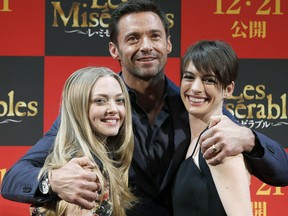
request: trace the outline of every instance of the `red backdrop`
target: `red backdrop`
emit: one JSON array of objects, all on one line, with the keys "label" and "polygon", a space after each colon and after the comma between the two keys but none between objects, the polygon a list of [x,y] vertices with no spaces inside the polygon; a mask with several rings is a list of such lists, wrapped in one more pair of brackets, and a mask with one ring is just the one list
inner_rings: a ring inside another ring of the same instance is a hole
[{"label": "red backdrop", "polygon": [[[109,56],[108,45],[107,22],[112,11],[122,0],[84,0],[80,1],[72,0],[20,0],[0,0],[0,25],[1,29],[0,46],[0,185],[6,171],[47,131],[58,114],[60,95],[64,82],[69,75],[78,68],[91,65],[108,66],[116,72],[120,70],[118,63]],[[170,22],[173,47],[166,69],[166,74],[179,86],[180,57],[191,44],[201,39],[220,39],[225,40],[231,44],[240,58],[240,71],[234,95],[228,102],[229,108],[243,123],[252,128],[258,130],[279,141],[284,147],[288,148],[287,130],[288,126],[287,99],[288,90],[287,86],[288,58],[287,32],[288,26],[288,0],[249,1],[227,0],[183,0],[179,1],[167,0],[157,0],[165,12]],[[254,216],[286,216],[288,212],[288,187],[271,187],[252,177],[251,192]],[[24,216],[29,215],[28,205],[5,200],[0,195],[0,215],[11,215]],[[263,89],[261,99],[256,97],[259,93],[258,89]],[[98,19],[93,20],[89,18],[91,14]],[[79,16],[69,16],[70,12]]]}]

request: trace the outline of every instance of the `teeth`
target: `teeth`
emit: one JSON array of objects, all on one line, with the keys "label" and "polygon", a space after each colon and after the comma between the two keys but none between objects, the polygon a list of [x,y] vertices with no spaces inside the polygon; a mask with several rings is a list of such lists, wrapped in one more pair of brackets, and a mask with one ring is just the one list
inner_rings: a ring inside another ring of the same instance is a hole
[{"label": "teeth", "polygon": [[206,100],[204,99],[198,98],[190,97],[189,96],[189,100],[192,102],[198,103],[202,103]]},{"label": "teeth", "polygon": [[112,123],[116,123],[118,121],[114,119],[108,119],[103,121],[106,121],[104,122]]}]

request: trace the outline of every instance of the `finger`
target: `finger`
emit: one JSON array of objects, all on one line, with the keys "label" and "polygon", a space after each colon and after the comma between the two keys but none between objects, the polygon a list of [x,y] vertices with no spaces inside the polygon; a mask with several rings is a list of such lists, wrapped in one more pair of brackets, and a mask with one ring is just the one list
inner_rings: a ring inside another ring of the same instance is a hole
[{"label": "finger", "polygon": [[75,204],[79,206],[84,209],[90,210],[94,208],[95,208],[96,205],[94,201],[89,201],[85,199],[81,198],[80,198],[76,200]]},{"label": "finger", "polygon": [[[96,200],[97,198],[97,193],[96,191],[88,190],[82,190],[81,194],[79,194],[81,198],[82,198],[88,201],[88,202],[92,202]],[[98,185],[97,188],[98,190]]]},{"label": "finger", "polygon": [[92,182],[99,182],[99,179],[97,175],[94,170],[89,169],[85,169],[85,176],[86,174],[85,179]]},{"label": "finger", "polygon": [[94,169],[96,165],[87,157],[85,156],[86,157],[73,158],[71,161],[71,162],[76,163],[82,167],[88,168],[90,169]]},{"label": "finger", "polygon": [[208,149],[212,147],[213,144],[217,143],[218,139],[215,135],[214,137],[214,131],[209,129],[210,130],[205,131],[200,138],[199,141],[201,147],[201,151],[203,155]]},{"label": "finger", "polygon": [[220,149],[215,147],[217,146],[214,144],[203,153],[203,157],[207,160],[209,160],[216,156],[218,154],[219,150]]},{"label": "finger", "polygon": [[219,150],[214,143],[211,148],[212,148],[212,152],[215,153],[215,154],[219,152]]},{"label": "finger", "polygon": [[94,193],[95,192],[100,190],[101,188],[100,184],[99,182],[91,181],[84,181],[83,180],[82,185],[78,185],[80,186],[78,187],[84,191],[89,191],[90,193],[90,191]]},{"label": "finger", "polygon": [[73,198],[76,200],[79,198],[87,200],[89,202],[95,201],[97,198],[97,191],[99,190],[99,186],[98,183],[94,182],[82,182],[82,184],[83,185],[79,186],[79,190],[76,191]]},{"label": "finger", "polygon": [[[83,208],[87,209],[91,209],[95,206],[94,205],[90,203],[94,202],[97,198],[97,193],[86,188],[90,188],[92,183],[94,182],[87,182],[87,184],[85,186],[83,182],[82,182],[80,186],[79,184],[77,188],[70,189],[68,193],[64,193],[64,195],[62,196],[58,196],[62,199],[70,203],[72,203],[80,206]],[[90,183],[90,187],[89,185]]]},{"label": "finger", "polygon": [[214,166],[220,164],[221,164],[225,157],[225,154],[221,152],[218,153],[218,154],[211,158],[206,160],[206,162],[210,165]]},{"label": "finger", "polygon": [[207,160],[209,160],[216,157],[221,151],[222,153],[222,151],[224,147],[223,143],[208,143],[211,145],[209,145],[210,147],[203,153],[202,153],[204,158]]},{"label": "finger", "polygon": [[98,193],[101,192],[101,185],[99,179],[97,175],[93,170],[89,170],[87,176],[88,174],[87,178],[89,182],[87,182],[86,187],[88,188],[85,188],[91,191],[98,192]]},{"label": "finger", "polygon": [[210,119],[208,128],[210,128],[216,125],[222,120],[223,116],[211,116]]}]

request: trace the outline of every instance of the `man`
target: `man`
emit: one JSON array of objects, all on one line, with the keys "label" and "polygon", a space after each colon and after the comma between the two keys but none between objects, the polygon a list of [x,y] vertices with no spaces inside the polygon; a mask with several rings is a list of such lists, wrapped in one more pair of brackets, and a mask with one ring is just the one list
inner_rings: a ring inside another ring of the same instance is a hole
[{"label": "man", "polygon": [[[152,3],[148,1],[137,1],[131,0],[120,5],[113,13],[110,25],[110,38],[109,49],[112,57],[120,62],[122,71],[121,75],[127,86],[131,100],[135,140],[135,148],[129,175],[129,182],[134,192],[139,198],[139,202],[129,214],[134,215],[172,215],[171,202],[171,191],[175,175],[180,164],[184,159],[190,139],[190,134],[187,114],[181,100],[178,87],[165,76],[164,71],[168,55],[172,49],[167,20],[161,11]],[[45,182],[50,182],[49,193],[44,193],[39,190],[39,183],[37,176],[52,145],[58,129],[59,117],[47,134],[21,159],[8,171],[3,180],[2,195],[7,198],[17,201],[35,203],[47,202],[54,198],[56,194],[62,199],[79,205],[87,209],[92,209],[98,187],[96,181],[90,181],[96,177],[83,168],[91,163],[87,158],[76,158],[62,167],[52,171],[49,179],[45,179]],[[207,131],[200,141],[205,158],[209,159],[209,163],[216,165],[225,157],[243,152],[251,168],[253,174],[265,182],[272,185],[288,185],[288,158],[283,148],[277,143],[262,135],[247,128],[239,126],[227,118],[222,118],[218,124]],[[220,147],[216,153],[211,150],[213,144]],[[233,119],[226,110],[223,112]]]}]

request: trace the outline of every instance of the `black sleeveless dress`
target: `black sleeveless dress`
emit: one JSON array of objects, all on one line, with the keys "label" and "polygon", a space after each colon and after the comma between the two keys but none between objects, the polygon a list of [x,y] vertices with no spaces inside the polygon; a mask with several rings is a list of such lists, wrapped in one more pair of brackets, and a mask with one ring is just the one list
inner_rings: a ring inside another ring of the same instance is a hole
[{"label": "black sleeveless dress", "polygon": [[205,160],[202,155],[201,151],[199,151],[199,162],[200,170],[197,166],[192,158],[194,154],[197,147],[200,135],[193,151],[192,155],[184,161],[182,163],[178,171],[174,184],[172,193],[173,205],[174,216],[227,216],[222,204],[214,183],[212,177],[210,170]]}]

